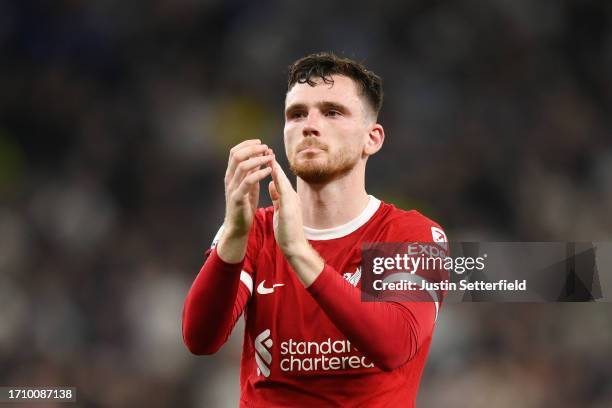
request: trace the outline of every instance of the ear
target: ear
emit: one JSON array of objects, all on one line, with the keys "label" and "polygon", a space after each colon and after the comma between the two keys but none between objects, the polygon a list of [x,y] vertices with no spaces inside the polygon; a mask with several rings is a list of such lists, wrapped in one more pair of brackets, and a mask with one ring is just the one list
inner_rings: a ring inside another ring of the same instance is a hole
[{"label": "ear", "polygon": [[372,155],[379,151],[382,147],[384,141],[385,135],[383,127],[378,123],[374,123],[371,127],[368,133],[368,138],[364,147],[364,154],[368,156]]}]

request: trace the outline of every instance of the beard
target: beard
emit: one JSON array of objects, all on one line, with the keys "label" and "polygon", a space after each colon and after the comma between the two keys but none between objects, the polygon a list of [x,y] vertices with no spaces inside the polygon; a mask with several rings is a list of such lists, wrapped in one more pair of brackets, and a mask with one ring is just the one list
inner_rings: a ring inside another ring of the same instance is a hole
[{"label": "beard", "polygon": [[304,155],[303,153],[299,159],[296,157],[298,153],[289,158],[290,170],[298,177],[310,184],[323,184],[339,178],[350,172],[358,162],[360,156],[352,151],[348,146],[344,146],[337,152],[333,154],[329,152],[328,147],[315,139],[306,139],[296,147],[295,152],[311,147],[321,149],[323,152],[316,153],[317,156],[324,156],[323,158],[319,157],[307,158],[310,154]]}]

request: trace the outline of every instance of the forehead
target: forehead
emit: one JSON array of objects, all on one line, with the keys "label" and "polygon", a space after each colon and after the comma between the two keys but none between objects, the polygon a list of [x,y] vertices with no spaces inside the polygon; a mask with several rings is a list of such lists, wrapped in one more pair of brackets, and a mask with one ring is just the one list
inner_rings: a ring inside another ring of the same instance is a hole
[{"label": "forehead", "polygon": [[346,76],[336,75],[332,75],[333,83],[324,83],[322,79],[318,78],[312,80],[317,84],[313,87],[306,83],[296,83],[289,91],[286,96],[285,106],[289,106],[293,104],[304,104],[320,102],[335,102],[350,106],[356,106],[362,103],[362,98],[359,94],[358,88],[354,81]]}]

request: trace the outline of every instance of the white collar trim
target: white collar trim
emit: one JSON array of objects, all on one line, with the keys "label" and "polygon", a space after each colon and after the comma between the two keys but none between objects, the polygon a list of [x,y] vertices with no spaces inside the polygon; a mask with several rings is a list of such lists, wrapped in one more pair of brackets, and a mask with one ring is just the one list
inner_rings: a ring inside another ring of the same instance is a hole
[{"label": "white collar trim", "polygon": [[339,226],[326,229],[316,229],[304,226],[303,228],[307,239],[312,240],[327,240],[339,238],[346,236],[353,232],[368,222],[378,209],[380,207],[381,201],[372,195],[369,195],[369,201],[366,207],[361,214],[349,222]]}]

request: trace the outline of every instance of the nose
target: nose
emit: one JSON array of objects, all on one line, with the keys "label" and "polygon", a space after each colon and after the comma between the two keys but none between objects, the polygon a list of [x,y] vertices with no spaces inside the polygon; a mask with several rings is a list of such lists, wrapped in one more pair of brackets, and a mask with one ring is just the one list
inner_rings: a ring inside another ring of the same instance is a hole
[{"label": "nose", "polygon": [[310,112],[304,122],[304,126],[302,132],[304,137],[311,136],[320,136],[319,130],[317,112]]}]

